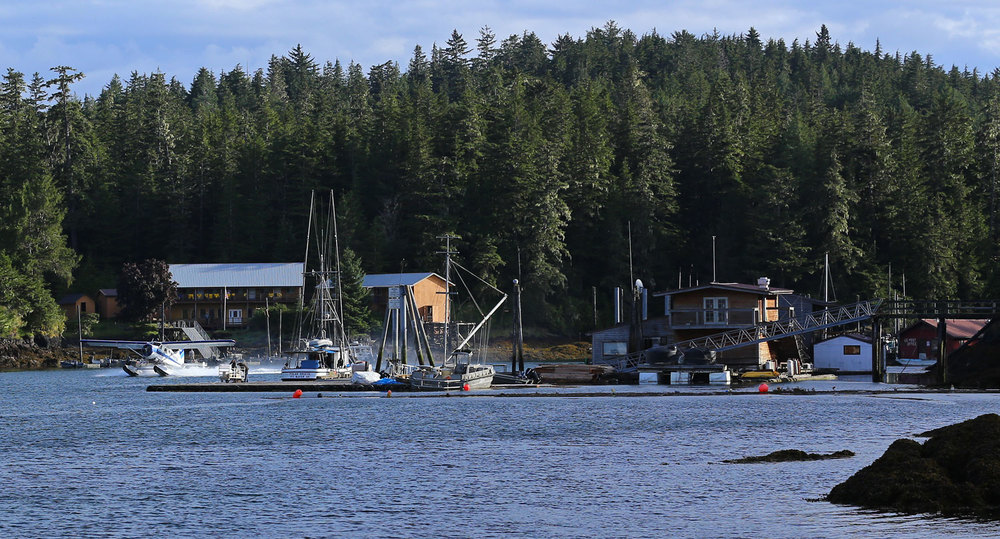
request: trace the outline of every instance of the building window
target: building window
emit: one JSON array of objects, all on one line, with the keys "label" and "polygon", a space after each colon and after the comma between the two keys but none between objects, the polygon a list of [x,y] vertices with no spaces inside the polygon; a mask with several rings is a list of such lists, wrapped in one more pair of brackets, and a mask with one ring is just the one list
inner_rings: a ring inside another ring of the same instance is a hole
[{"label": "building window", "polygon": [[843,355],[861,355],[861,345],[843,345]]},{"label": "building window", "polygon": [[623,355],[627,354],[627,342],[607,342],[602,343],[603,357]]},{"label": "building window", "polygon": [[728,297],[703,297],[704,313],[704,324],[724,324],[728,323]]}]

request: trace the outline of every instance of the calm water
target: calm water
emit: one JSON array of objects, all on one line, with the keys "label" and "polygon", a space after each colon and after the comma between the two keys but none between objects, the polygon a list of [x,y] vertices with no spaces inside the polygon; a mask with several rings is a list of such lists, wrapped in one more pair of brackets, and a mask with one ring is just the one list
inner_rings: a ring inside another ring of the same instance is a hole
[{"label": "calm water", "polygon": [[[618,388],[606,397],[566,397],[477,398],[352,395],[343,397],[290,399],[274,394],[192,394],[146,393],[145,387],[160,380],[127,378],[106,370],[0,373],[0,537],[134,537],[139,536],[210,537],[799,537],[1000,535],[1000,524],[871,513],[815,500],[882,453],[893,439],[1000,410],[1000,395],[755,395],[629,397],[636,388]],[[858,454],[852,459],[798,463],[731,465],[720,461],[790,448],[823,453],[847,448]],[[848,381],[829,384],[848,389]]]}]

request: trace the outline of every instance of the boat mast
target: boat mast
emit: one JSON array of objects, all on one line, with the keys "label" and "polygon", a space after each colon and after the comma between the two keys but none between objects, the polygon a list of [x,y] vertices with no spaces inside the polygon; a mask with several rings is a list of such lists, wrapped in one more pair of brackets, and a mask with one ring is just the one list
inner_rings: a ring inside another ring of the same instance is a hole
[{"label": "boat mast", "polygon": [[444,253],[446,257],[445,266],[445,313],[444,335],[444,352],[443,356],[446,360],[450,357],[449,348],[449,328],[451,321],[451,302],[450,279],[451,257],[452,253],[450,244],[452,239],[457,239],[457,236],[450,234],[438,237],[446,241],[446,249]]},{"label": "boat mast", "polygon": [[332,189],[330,191],[330,217],[332,222],[333,244],[335,262],[336,282],[336,292],[337,296],[336,303],[335,327],[333,331],[337,334],[334,337],[335,343],[339,342],[342,355],[347,348],[346,328],[344,327],[340,261],[339,254],[339,244],[336,215],[334,193]]},{"label": "boat mast", "polygon": [[308,272],[309,246],[311,236],[314,205],[314,200],[315,192],[311,191],[309,217],[307,229],[307,233],[303,268],[303,286],[298,299],[298,311],[296,316],[297,326],[297,333],[296,342],[301,344],[302,338],[302,330],[305,321],[303,315],[305,288],[305,277]]}]

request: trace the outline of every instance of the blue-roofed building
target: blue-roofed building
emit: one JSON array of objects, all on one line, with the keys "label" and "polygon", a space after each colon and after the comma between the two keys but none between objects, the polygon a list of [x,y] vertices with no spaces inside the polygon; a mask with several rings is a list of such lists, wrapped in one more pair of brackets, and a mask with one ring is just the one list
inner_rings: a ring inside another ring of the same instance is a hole
[{"label": "blue-roofed building", "polygon": [[445,279],[435,273],[430,272],[416,273],[371,274],[364,277],[363,286],[372,290],[372,307],[375,312],[383,314],[388,304],[389,288],[404,286],[412,288],[418,312],[422,320],[426,323],[443,323],[445,319]]},{"label": "blue-roofed building", "polygon": [[178,296],[171,308],[168,319],[173,320],[197,320],[204,328],[221,329],[246,326],[255,310],[264,308],[269,305],[285,304],[291,307],[297,304],[303,291],[304,282],[302,262],[294,263],[237,263],[215,264],[170,264],[170,270],[173,280],[178,283]]}]

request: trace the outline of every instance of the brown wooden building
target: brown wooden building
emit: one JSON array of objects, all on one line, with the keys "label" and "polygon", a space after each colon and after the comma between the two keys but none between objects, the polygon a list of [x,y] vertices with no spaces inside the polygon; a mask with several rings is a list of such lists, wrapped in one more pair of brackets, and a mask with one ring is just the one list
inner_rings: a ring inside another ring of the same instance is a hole
[{"label": "brown wooden building", "polygon": [[61,298],[58,303],[63,310],[68,320],[76,320],[78,314],[87,314],[96,312],[96,305],[93,299],[88,295],[81,293],[69,294]]},{"label": "brown wooden building", "polygon": [[107,319],[116,318],[120,311],[120,307],[117,300],[117,289],[99,289],[97,294],[96,307],[97,311],[102,319]]},{"label": "brown wooden building", "polygon": [[397,273],[393,274],[367,274],[362,285],[372,290],[372,310],[383,316],[388,304],[390,289],[401,286],[410,287],[413,291],[414,299],[422,321],[426,323],[443,323],[445,319],[446,284],[445,279],[435,273]]},{"label": "brown wooden building", "polygon": [[[655,293],[654,297],[664,297],[664,308],[675,342],[698,338],[731,330],[750,327],[760,323],[775,321],[795,315],[793,310],[779,301],[780,296],[793,294],[791,289],[770,287],[768,278],[760,278],[757,284],[725,283],[714,283],[671,291]],[[759,366],[770,360],[777,360],[777,341],[769,341],[719,353],[719,361],[732,366]]]},{"label": "brown wooden building", "polygon": [[[769,286],[769,279],[763,278],[756,284],[726,283],[714,283],[654,293],[652,298],[663,298],[663,316],[653,317],[641,322],[641,348],[684,341],[737,329],[748,328],[760,323],[806,315],[811,309],[811,299],[793,294],[792,290]],[[788,347],[788,343],[770,341],[723,352],[718,355],[718,361],[734,367],[757,367],[772,359],[777,363],[779,347]],[[626,353],[631,332],[628,322],[592,333],[592,358],[595,363],[603,363],[608,358]]]},{"label": "brown wooden building", "polygon": [[276,304],[297,305],[304,286],[303,263],[242,263],[238,264],[170,264],[170,271],[173,278],[178,284],[178,295],[167,316],[167,320],[197,321],[204,327],[212,329],[239,328],[248,324],[255,310]]}]

